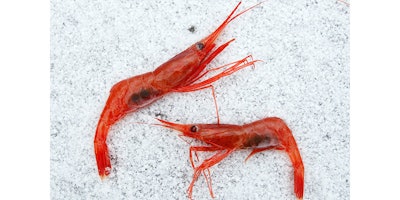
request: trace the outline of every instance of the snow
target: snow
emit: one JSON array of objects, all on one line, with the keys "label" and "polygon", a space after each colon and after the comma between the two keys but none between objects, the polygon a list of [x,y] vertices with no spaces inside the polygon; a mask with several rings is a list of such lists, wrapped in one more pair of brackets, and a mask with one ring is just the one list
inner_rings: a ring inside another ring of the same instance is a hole
[{"label": "snow", "polygon": [[[125,117],[111,128],[108,141],[112,165],[110,177],[101,182],[98,175],[93,146],[93,141],[98,119],[108,97],[110,88],[120,80],[150,71],[213,31],[233,9],[237,2],[207,1],[67,1],[51,0],[51,165],[51,199],[187,199],[187,189],[194,173],[189,161],[189,145],[179,138],[177,132],[148,124],[156,123],[155,116],[172,122],[187,123],[216,123],[216,116],[211,90],[171,94],[148,107]],[[349,6],[339,1],[278,0],[267,1],[236,19],[226,29],[218,40],[219,45],[234,37],[236,40],[208,66],[216,67],[242,58],[249,54],[264,61],[256,63],[255,69],[247,68],[214,83],[222,123],[243,124],[267,117],[276,116],[284,119],[292,130],[303,159],[305,170],[305,186],[304,199],[349,199]],[[211,169],[212,184],[217,199],[295,199],[293,188],[293,169],[287,155],[278,151],[269,151],[257,154],[244,164],[244,160],[250,151],[245,150],[234,153]],[[204,177],[200,177],[194,186],[193,199],[211,199]],[[244,9],[257,3],[256,1],[244,1],[239,9]],[[200,154],[201,160],[210,154]],[[194,140],[192,144],[200,144]],[[193,25],[194,31],[189,30]]]}]

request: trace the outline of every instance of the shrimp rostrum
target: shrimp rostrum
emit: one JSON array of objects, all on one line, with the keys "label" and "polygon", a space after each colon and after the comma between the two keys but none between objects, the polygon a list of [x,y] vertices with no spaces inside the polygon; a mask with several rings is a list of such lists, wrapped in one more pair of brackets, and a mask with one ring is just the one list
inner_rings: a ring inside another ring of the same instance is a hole
[{"label": "shrimp rostrum", "polygon": [[[251,149],[251,153],[247,156],[246,160],[257,153],[268,150],[281,150],[286,152],[291,160],[294,171],[294,192],[298,200],[303,198],[304,182],[304,169],[302,159],[295,140],[290,129],[282,119],[275,117],[266,118],[244,125],[222,124],[178,124],[159,119],[162,124],[158,124],[178,131],[184,136],[196,139],[205,142],[207,146],[191,146],[189,150],[190,156],[190,161],[194,170],[193,178],[187,191],[190,200],[192,197],[192,191],[195,182],[202,173],[205,177],[211,196],[214,197],[212,189],[209,168],[220,162],[236,150],[243,149]],[[194,152],[197,158],[197,151],[217,152],[212,157],[205,159],[202,163],[197,166],[194,165],[193,156]]]},{"label": "shrimp rostrum", "polygon": [[[218,47],[216,47],[215,41],[227,25],[236,18],[257,5],[251,7],[235,14],[240,4],[240,2],[230,14],[215,31],[206,37],[175,56],[154,70],[154,71],[128,78],[117,83],[112,87],[108,99],[99,119],[94,140],[94,147],[99,176],[103,178],[110,174],[111,166],[106,140],[110,127],[127,114],[138,110],[151,104],[169,93],[176,92],[188,92],[208,88],[214,89],[211,84],[221,78],[229,75],[248,66],[252,66],[259,60],[252,60],[250,55],[242,59],[214,69],[217,70],[225,66],[225,69],[213,76],[200,82],[196,82],[203,77],[211,70],[205,70],[206,66],[230,44],[235,39],[232,39]],[[214,96],[215,105],[216,103],[215,94]],[[216,105],[217,115],[218,110]]]}]

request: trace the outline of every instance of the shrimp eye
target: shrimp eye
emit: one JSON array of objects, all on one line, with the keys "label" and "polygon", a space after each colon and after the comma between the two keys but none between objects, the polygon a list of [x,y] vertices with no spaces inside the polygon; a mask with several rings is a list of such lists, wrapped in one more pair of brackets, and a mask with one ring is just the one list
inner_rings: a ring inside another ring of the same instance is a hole
[{"label": "shrimp eye", "polygon": [[195,44],[197,45],[196,46],[198,50],[202,50],[204,48],[204,44],[200,42],[199,42]]},{"label": "shrimp eye", "polygon": [[190,128],[191,132],[197,132],[198,131],[198,127],[197,126],[193,126]]}]

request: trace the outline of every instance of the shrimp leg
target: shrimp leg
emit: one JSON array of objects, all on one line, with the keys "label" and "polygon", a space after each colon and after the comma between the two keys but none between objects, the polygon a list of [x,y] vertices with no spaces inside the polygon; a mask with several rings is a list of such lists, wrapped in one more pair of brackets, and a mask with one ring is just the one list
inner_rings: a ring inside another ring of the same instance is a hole
[{"label": "shrimp leg", "polygon": [[[230,75],[237,71],[249,66],[254,66],[254,63],[259,61],[261,60],[256,60],[248,62],[247,59],[252,57],[248,56],[240,60],[234,62],[229,64],[233,64],[234,65],[228,68],[216,75],[210,78],[198,83],[189,85],[185,87],[182,87],[178,89],[174,90],[174,92],[190,92],[204,89],[209,88],[211,88],[216,109],[217,119],[217,124],[221,123],[220,122],[218,107],[215,94],[215,90],[213,86],[211,85],[210,84],[218,80],[223,77]],[[198,77],[200,78],[210,71],[210,69]]]},{"label": "shrimp leg", "polygon": [[[188,86],[181,87],[173,90],[173,92],[190,92],[200,90],[205,88],[212,83],[222,78],[223,77],[228,76],[232,74],[237,71],[249,66],[253,66],[255,62],[262,61],[260,60],[254,60],[249,62],[246,60],[252,56],[246,56],[246,57],[240,60],[233,62],[233,66],[232,66],[228,68],[216,75],[212,77],[198,83],[188,85]],[[197,80],[206,74],[202,74],[202,75],[195,80]]]},{"label": "shrimp leg", "polygon": [[[194,163],[192,155],[192,152],[194,152],[196,157],[196,160],[199,161],[197,152],[200,151],[215,151],[220,150],[222,149],[217,147],[211,146],[191,146],[189,150],[190,160],[191,164],[193,169],[195,169]],[[208,167],[207,170],[208,176],[205,171],[202,171],[207,183],[210,193],[210,194],[213,198],[214,195],[212,189],[212,181],[210,175],[210,171]]]},{"label": "shrimp leg", "polygon": [[[197,180],[201,172],[202,172],[207,169],[208,169],[221,161],[235,151],[235,149],[228,149],[224,152],[225,151],[221,151],[216,154],[210,158],[206,159],[201,165],[195,168],[195,170],[192,181],[187,191],[189,196],[189,199],[192,199],[192,193],[195,181]],[[209,186],[210,193],[213,198],[214,198],[213,192],[212,191],[210,187]]]},{"label": "shrimp leg", "polygon": [[191,146],[189,149],[189,155],[191,164],[194,170],[195,168],[194,163],[192,155],[193,153],[191,152],[194,152],[197,159],[198,160],[197,152],[200,151],[215,151],[220,150],[222,149],[217,147],[211,146]]},{"label": "shrimp leg", "polygon": [[254,148],[250,154],[246,157],[245,162],[251,157],[255,154],[263,151],[270,150],[284,150],[285,148],[281,146],[268,146],[270,147],[258,148]]},{"label": "shrimp leg", "polygon": [[[225,67],[240,63],[241,62],[243,62],[243,60],[246,60],[245,63],[249,57],[252,61],[253,60],[252,55],[249,55],[244,58],[240,60],[229,63],[218,67],[213,68],[206,70],[203,74],[199,75],[199,79],[206,75],[208,73],[212,71],[215,71]],[[262,60],[257,60],[253,62],[261,61]],[[254,68],[254,64],[253,63],[252,68]]]}]

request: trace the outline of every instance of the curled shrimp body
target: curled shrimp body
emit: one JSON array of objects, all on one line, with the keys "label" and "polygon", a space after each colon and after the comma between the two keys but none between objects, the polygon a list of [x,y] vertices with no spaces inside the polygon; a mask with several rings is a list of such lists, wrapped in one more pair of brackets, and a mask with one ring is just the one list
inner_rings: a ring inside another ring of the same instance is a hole
[{"label": "curled shrimp body", "polygon": [[[303,198],[304,182],[304,169],[302,159],[295,140],[290,129],[282,119],[275,117],[262,119],[245,125],[219,124],[178,124],[158,119],[162,124],[159,125],[179,131],[184,136],[196,139],[204,142],[208,144],[207,146],[190,146],[190,161],[194,170],[194,175],[187,192],[190,200],[192,197],[192,192],[195,181],[197,180],[201,173],[205,176],[211,196],[214,197],[212,189],[209,168],[218,163],[235,151],[241,149],[252,149],[251,153],[247,156],[246,160],[257,153],[268,150],[282,150],[287,153],[292,163],[294,170],[294,192],[298,200]],[[198,166],[194,165],[192,154],[194,152],[196,156],[199,151],[217,152],[211,157],[206,159]]]},{"label": "curled shrimp body", "polygon": [[205,69],[207,65],[231,43],[235,39],[232,39],[216,48],[215,41],[226,26],[234,19],[257,5],[251,7],[235,15],[234,14],[237,10],[240,4],[239,3],[221,25],[211,34],[188,48],[163,64],[153,71],[126,79],[119,82],[114,85],[111,90],[108,99],[99,119],[94,140],[94,147],[98,170],[99,175],[102,179],[110,174],[111,166],[106,140],[110,127],[127,114],[147,106],[171,92],[188,92],[208,88],[213,88],[211,84],[221,78],[248,66],[253,66],[257,60],[249,60],[251,55],[232,63],[224,66],[230,66],[216,75],[201,82],[194,83],[210,71]]}]

